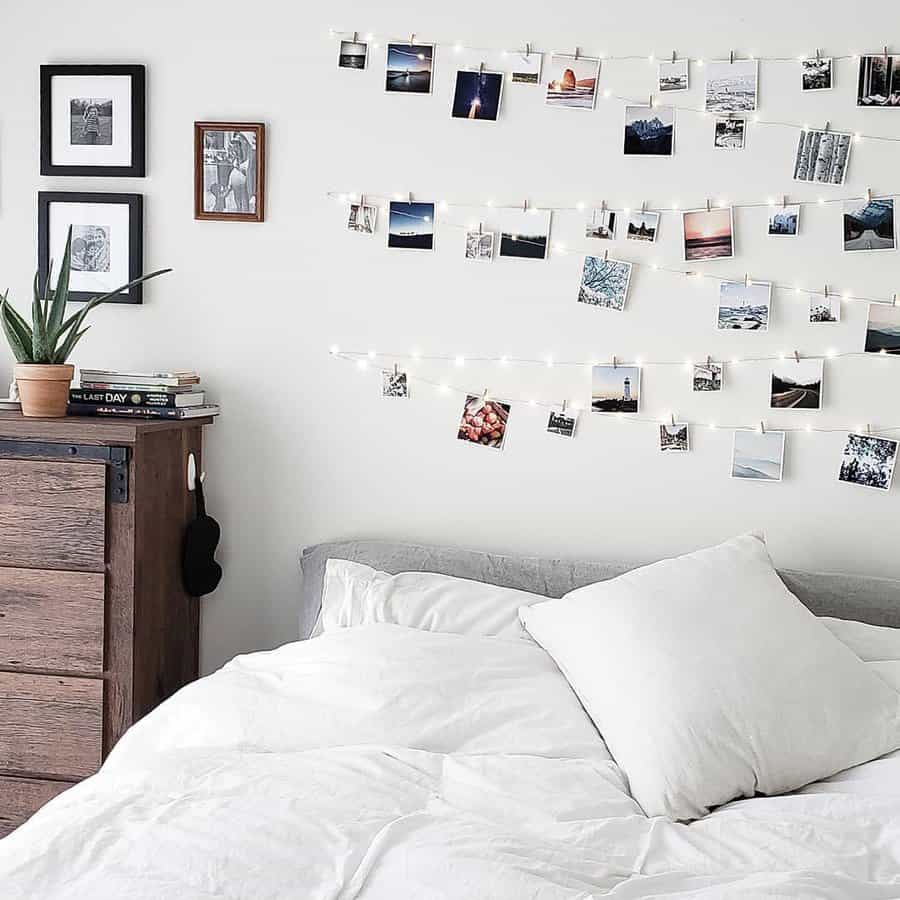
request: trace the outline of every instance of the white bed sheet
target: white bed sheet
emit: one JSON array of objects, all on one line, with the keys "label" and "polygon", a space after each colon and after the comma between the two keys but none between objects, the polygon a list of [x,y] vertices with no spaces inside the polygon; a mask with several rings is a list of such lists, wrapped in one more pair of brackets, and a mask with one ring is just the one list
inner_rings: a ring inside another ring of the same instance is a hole
[{"label": "white bed sheet", "polygon": [[[335,632],[273,651],[240,657],[217,673],[184,689],[125,735],[98,775],[65,792],[0,844],[0,896],[5,900],[108,900],[321,898],[331,900],[555,900],[609,896],[616,898],[900,898],[900,753],[866,764],[788,796],[737,801],[688,826],[645,817],[570,688],[544,651],[529,642],[419,631],[392,625],[374,625]],[[880,662],[883,675],[892,681],[900,664]]]}]

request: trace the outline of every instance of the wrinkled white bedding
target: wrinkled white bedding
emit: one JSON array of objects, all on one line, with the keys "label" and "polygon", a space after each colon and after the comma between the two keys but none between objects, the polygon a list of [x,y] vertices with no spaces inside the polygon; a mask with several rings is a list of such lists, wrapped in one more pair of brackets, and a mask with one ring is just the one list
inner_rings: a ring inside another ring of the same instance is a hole
[{"label": "wrinkled white bedding", "polygon": [[[527,641],[426,632],[389,624],[341,630],[268,653],[240,657],[219,672],[186,688],[127,733],[98,774],[60,796],[0,844],[1,900],[110,900],[320,898],[375,900],[554,900],[608,896],[615,898],[900,898],[900,753],[866,764],[792,795],[737,801],[688,826],[645,817],[567,683],[543,650]],[[892,663],[881,663],[885,678],[893,676]]]}]

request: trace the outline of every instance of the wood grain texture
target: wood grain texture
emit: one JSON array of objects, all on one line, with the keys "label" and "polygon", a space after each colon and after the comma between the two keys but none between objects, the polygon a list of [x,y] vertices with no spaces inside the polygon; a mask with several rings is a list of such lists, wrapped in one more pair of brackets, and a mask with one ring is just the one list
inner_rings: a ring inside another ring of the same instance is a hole
[{"label": "wood grain texture", "polygon": [[15,568],[0,568],[0,668],[20,668],[100,676],[103,669],[104,624],[104,575],[100,573],[87,573]]},{"label": "wood grain texture", "polygon": [[136,577],[134,597],[134,711],[136,720],[198,675],[200,601],[188,595],[183,587],[181,561],[184,528],[194,515],[194,496],[186,488],[185,474],[188,454],[194,452],[198,471],[202,471],[202,428],[195,426],[173,432],[144,435],[135,450],[136,481],[138,485],[153,485],[153,490],[141,490],[136,494],[135,543],[143,550],[136,560]]},{"label": "wood grain texture", "polygon": [[9,833],[25,821],[44,804],[72,786],[72,782],[21,778],[0,776],[0,839]]},{"label": "wood grain texture", "polygon": [[[70,416],[60,419],[25,418],[18,412],[0,411],[0,440],[17,440],[54,441],[64,443],[80,443],[110,446],[134,444],[140,435],[160,431],[179,430],[185,427],[185,422],[177,420],[155,420],[139,421],[108,418]],[[191,419],[190,426],[204,425],[212,423],[213,418]]]},{"label": "wood grain texture", "polygon": [[23,773],[78,778],[86,777],[100,768],[102,748],[103,681],[89,679],[0,672],[0,769],[5,773],[19,774]]},{"label": "wood grain texture", "polygon": [[104,568],[104,528],[106,497],[106,468],[100,463],[78,463],[17,459],[0,459],[0,566],[102,572]]}]

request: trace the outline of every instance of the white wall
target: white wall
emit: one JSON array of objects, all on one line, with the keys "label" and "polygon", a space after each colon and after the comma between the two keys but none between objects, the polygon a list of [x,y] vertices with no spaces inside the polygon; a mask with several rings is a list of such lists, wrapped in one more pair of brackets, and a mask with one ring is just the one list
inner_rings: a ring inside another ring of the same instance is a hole
[{"label": "white wall", "polygon": [[[448,48],[438,47],[433,97],[386,96],[382,93],[384,50],[376,51],[367,72],[337,71],[328,26],[492,46],[514,43],[594,51],[723,56],[730,50],[791,57],[819,46],[827,53],[877,48],[900,37],[880,31],[883,17],[850,15],[844,4],[761,2],[740,6],[719,2],[618,4],[612,16],[604,4],[573,0],[562,16],[546,3],[426,4],[409,1],[325,4],[221,0],[217,4],[49,0],[43,4],[4,3],[0,84],[0,279],[24,305],[35,261],[36,195],[38,189],[136,191],[146,195],[146,267],[172,265],[176,273],[148,288],[145,306],[102,309],[75,362],[110,367],[194,366],[226,412],[207,435],[208,507],[222,521],[225,580],[203,609],[203,668],[208,671],[235,653],[294,638],[299,546],[352,535],[406,538],[506,550],[642,560],[693,548],[749,528],[766,529],[777,564],[900,576],[897,548],[900,489],[887,496],[834,483],[842,435],[799,435],[788,442],[786,480],[781,485],[732,482],[728,477],[731,434],[697,429],[688,457],[661,458],[653,428],[587,420],[574,443],[545,436],[543,412],[517,407],[504,453],[482,452],[454,441],[459,401],[419,390],[410,404],[380,402],[376,381],[326,354],[331,342],[345,347],[571,358],[725,356],[753,352],[855,350],[861,346],[866,308],[851,305],[833,333],[806,326],[804,301],[777,294],[769,335],[721,335],[714,331],[715,289],[643,270],[636,272],[626,314],[616,316],[575,303],[581,260],[571,257],[535,264],[466,265],[457,229],[439,230],[434,255],[387,252],[383,234],[369,240],[344,232],[345,211],[324,197],[325,190],[414,191],[418,197],[552,201],[605,198],[613,205],[722,197],[734,199],[899,190],[896,144],[855,146],[846,188],[810,188],[790,181],[795,132],[753,127],[744,153],[714,152],[709,121],[685,113],[677,121],[676,156],[670,160],[622,158],[622,107],[610,102],[590,114],[544,109],[541,89],[508,85],[500,125],[482,127],[448,118],[454,61]],[[45,179],[38,176],[38,66],[43,62],[144,62],[149,68],[147,179]],[[748,366],[731,373],[721,396],[693,396],[681,369],[645,371],[645,409],[688,417],[795,423],[900,422],[900,365],[895,360],[857,359],[828,363],[822,413],[768,413],[766,368]],[[804,209],[801,236],[792,241],[765,237],[765,210],[736,213],[738,258],[707,269],[885,295],[898,289],[897,253],[842,255],[839,207]],[[261,224],[196,223],[192,217],[192,121],[222,117],[268,122],[268,222]],[[854,65],[843,62],[832,93],[800,96],[796,63],[763,64],[760,97],[762,115],[900,136],[900,111],[856,111]],[[475,389],[587,397],[586,375],[570,371],[500,374],[468,367],[462,377]],[[655,69],[640,61],[607,65],[601,83],[617,92],[644,98],[653,88]],[[680,259],[678,220],[667,216],[656,247],[618,246],[630,258]],[[581,218],[569,213],[555,220],[554,237],[581,247]],[[692,71],[694,88],[685,100],[700,104],[702,72]],[[12,364],[4,350],[0,375]]]}]

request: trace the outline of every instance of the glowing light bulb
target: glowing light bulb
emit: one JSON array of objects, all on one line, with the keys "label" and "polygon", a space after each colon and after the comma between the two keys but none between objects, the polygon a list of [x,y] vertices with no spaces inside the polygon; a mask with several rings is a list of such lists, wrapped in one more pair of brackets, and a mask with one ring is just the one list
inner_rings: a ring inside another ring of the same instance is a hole
[{"label": "glowing light bulb", "polygon": [[686,371],[692,371],[693,367],[693,365],[692,360],[688,359],[685,362],[684,366]]},{"label": "glowing light bulb", "polygon": [[547,357],[545,361],[545,363],[548,368],[552,368],[554,364],[552,357]]},{"label": "glowing light bulb", "polygon": [[805,427],[805,431],[810,434],[813,430],[811,425],[807,424]]},{"label": "glowing light bulb", "polygon": [[740,359],[736,357],[732,358],[731,363],[732,365],[736,366],[740,364]]},{"label": "glowing light bulb", "polygon": [[671,205],[671,207],[673,211],[677,211],[679,208],[679,203],[675,200]]},{"label": "glowing light bulb", "polygon": [[459,53],[462,49],[462,45],[460,43],[456,43],[453,48],[455,53]]},{"label": "glowing light bulb", "polygon": [[371,42],[374,37],[374,35],[371,31],[364,36],[364,40],[367,42]]},{"label": "glowing light bulb", "polygon": [[507,356],[502,356],[499,361],[500,365],[504,366],[508,365],[508,358]]},{"label": "glowing light bulb", "polygon": [[358,369],[363,370],[367,368],[368,364],[367,360],[363,359],[359,359],[356,364]]},{"label": "glowing light bulb", "polygon": [[486,206],[489,207],[493,207],[494,203],[494,202],[493,198],[489,198],[486,202]]},{"label": "glowing light bulb", "polygon": [[439,202],[438,207],[440,211],[445,212],[447,211],[449,207],[447,202],[443,200]]},{"label": "glowing light bulb", "polygon": [[716,430],[718,425],[714,422],[710,422],[708,426],[710,430]]},{"label": "glowing light bulb", "polygon": [[862,138],[862,134],[858,132],[854,134],[854,141],[857,143],[861,142]]},{"label": "glowing light bulb", "polygon": [[425,57],[426,56],[422,53],[418,53],[417,57],[420,61],[424,61]]},{"label": "glowing light bulb", "polygon": [[650,54],[648,57],[648,63],[652,63],[651,64],[655,61],[655,58],[653,54]]},{"label": "glowing light bulb", "polygon": [[553,247],[554,251],[564,253],[566,249],[566,245],[561,242],[554,242]]},{"label": "glowing light bulb", "polygon": [[531,397],[528,401],[528,405],[534,408],[537,404],[535,399]]},{"label": "glowing light bulb", "polygon": [[369,359],[373,359],[373,361],[376,357],[376,352],[373,350],[369,350],[367,356],[368,354]]},{"label": "glowing light bulb", "polygon": [[636,357],[635,362],[636,367],[640,368],[641,367],[642,367],[643,362],[642,357]]},{"label": "glowing light bulb", "polygon": [[342,203],[348,202],[347,201],[347,195],[344,193],[339,193],[336,198],[337,202]]},{"label": "glowing light bulb", "polygon": [[338,345],[332,345],[329,349],[329,353],[333,355],[339,354],[340,350],[340,349]]},{"label": "glowing light bulb", "polygon": [[698,67],[703,67],[704,65],[704,61],[702,58],[698,58],[696,62]]},{"label": "glowing light bulb", "polygon": [[829,348],[826,353],[827,358],[834,358],[837,354],[836,355],[836,350],[833,348]]},{"label": "glowing light bulb", "polygon": [[396,201],[400,201],[403,199],[403,195],[399,192],[395,192],[393,195],[393,199]]},{"label": "glowing light bulb", "polygon": [[465,358],[462,356],[456,356],[455,360],[455,364],[457,367],[461,367],[465,365]]},{"label": "glowing light bulb", "polygon": [[441,393],[445,393],[443,394],[449,393],[449,387],[446,383],[442,382],[439,385],[439,389]]},{"label": "glowing light bulb", "polygon": [[585,208],[585,202],[583,201],[578,201],[576,204],[576,209],[582,212]]},{"label": "glowing light bulb", "polygon": [[603,97],[608,99],[611,95],[611,90],[607,88],[603,90]]},{"label": "glowing light bulb", "polygon": [[410,354],[412,359],[417,362],[421,361],[421,353],[418,349],[414,349]]},{"label": "glowing light bulb", "polygon": [[819,197],[817,201],[819,205],[824,205],[825,203],[825,198],[823,197]]}]

